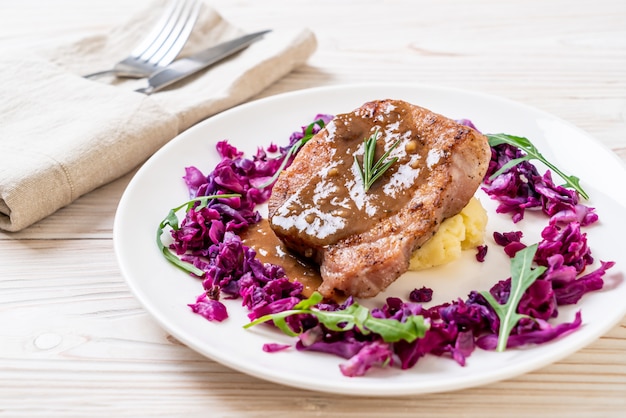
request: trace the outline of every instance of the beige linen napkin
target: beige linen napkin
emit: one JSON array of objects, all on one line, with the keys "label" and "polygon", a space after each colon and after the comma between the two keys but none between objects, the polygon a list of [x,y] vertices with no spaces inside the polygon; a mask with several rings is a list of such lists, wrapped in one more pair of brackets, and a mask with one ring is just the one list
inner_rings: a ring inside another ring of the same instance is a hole
[{"label": "beige linen napkin", "polygon": [[[260,41],[220,64],[178,83],[170,88],[149,96],[134,92],[136,88],[145,86],[145,80],[118,81],[113,78],[95,81],[83,79],[80,75],[110,67],[125,56],[158,19],[166,3],[159,1],[127,23],[105,34],[90,37],[50,50],[40,52],[0,54],[0,132],[0,229],[18,231],[42,219],[86,193],[127,173],[143,162],[159,148],[178,134],[199,121],[248,99],[305,62],[314,51],[316,44],[314,35],[306,29],[274,29]],[[180,55],[184,56],[244,33],[223,18],[214,10],[204,4],[192,35]]]}]

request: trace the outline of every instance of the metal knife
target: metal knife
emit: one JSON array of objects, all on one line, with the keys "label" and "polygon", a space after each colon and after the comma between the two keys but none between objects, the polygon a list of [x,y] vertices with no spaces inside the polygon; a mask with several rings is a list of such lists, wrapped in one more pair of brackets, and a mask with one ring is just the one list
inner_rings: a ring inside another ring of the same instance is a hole
[{"label": "metal knife", "polygon": [[230,56],[239,51],[243,50],[262,36],[271,30],[265,30],[243,36],[217,45],[204,50],[188,57],[182,58],[173,62],[164,68],[151,75],[148,79],[148,87],[135,90],[149,95],[166,87]]}]

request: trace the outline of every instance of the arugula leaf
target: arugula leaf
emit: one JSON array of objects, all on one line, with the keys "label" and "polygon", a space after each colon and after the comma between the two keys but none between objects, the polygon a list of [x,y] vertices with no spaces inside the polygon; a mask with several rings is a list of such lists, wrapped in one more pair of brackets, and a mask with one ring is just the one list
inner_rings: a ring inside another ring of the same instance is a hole
[{"label": "arugula leaf", "polygon": [[412,315],[407,317],[405,322],[401,322],[395,319],[389,318],[379,318],[369,317],[365,324],[366,328],[370,331],[381,336],[385,342],[397,342],[401,340],[411,342],[418,338],[422,338],[429,327],[424,321],[424,317],[420,315]]},{"label": "arugula leaf", "polygon": [[283,160],[277,171],[275,173],[269,180],[262,184],[254,187],[260,189],[267,187],[276,181],[281,172],[284,171],[292,156],[298,152],[298,150],[312,138],[314,134],[314,129],[316,125],[322,128],[325,126],[324,120],[320,118],[311,123],[306,127],[304,131],[304,135],[298,142],[294,143],[285,155]]},{"label": "arugula leaf", "polygon": [[304,299],[294,306],[294,309],[306,310],[311,308],[323,301],[323,296],[318,292],[314,292],[309,298],[305,299]]},{"label": "arugula leaf", "polygon": [[519,251],[511,261],[511,286],[509,298],[505,304],[501,304],[497,302],[490,292],[486,291],[481,292],[487,301],[493,308],[500,320],[500,324],[498,336],[498,342],[496,350],[501,352],[506,349],[507,344],[510,333],[519,320],[527,316],[516,313],[520,301],[525,292],[536,280],[540,276],[545,272],[546,267],[540,266],[533,269],[531,266],[539,244],[534,244]]},{"label": "arugula leaf", "polygon": [[359,170],[364,186],[364,190],[367,192],[376,180],[382,176],[398,159],[397,157],[387,159],[393,149],[400,143],[400,138],[384,153],[376,163],[374,163],[378,133],[378,129],[368,138],[364,139],[364,147],[363,166],[360,165],[355,154],[354,160]]},{"label": "arugula leaf", "polygon": [[495,173],[490,177],[493,179],[509,169],[523,161],[527,161],[533,159],[539,160],[556,173],[566,182],[565,186],[572,188],[578,192],[582,197],[588,200],[589,198],[588,194],[584,191],[580,185],[580,179],[575,176],[568,176],[546,159],[529,139],[521,137],[501,133],[497,134],[486,134],[491,147],[504,143],[518,148],[525,152],[525,156],[512,160],[505,164]]},{"label": "arugula leaf", "polygon": [[160,223],[157,229],[156,240],[158,248],[166,259],[171,263],[182,270],[200,277],[204,275],[204,271],[187,262],[183,261],[165,246],[161,239],[164,229],[168,226],[175,230],[179,229],[179,222],[177,212],[184,208],[186,213],[193,208],[202,209],[208,205],[209,200],[220,198],[226,198],[239,197],[239,194],[224,194],[220,195],[216,195],[204,196],[192,199],[170,210],[167,215]]},{"label": "arugula leaf", "polygon": [[311,297],[300,302],[290,310],[263,316],[245,325],[245,329],[271,320],[285,334],[293,337],[299,335],[302,331],[295,332],[286,324],[286,318],[293,315],[310,314],[314,316],[329,329],[335,331],[346,331],[356,328],[364,334],[372,332],[380,336],[386,342],[396,342],[402,340],[410,342],[423,337],[429,326],[421,315],[410,316],[404,323],[392,318],[374,318],[368,309],[355,302],[346,309],[338,311],[324,311],[311,309],[324,299],[319,292],[314,292]]}]

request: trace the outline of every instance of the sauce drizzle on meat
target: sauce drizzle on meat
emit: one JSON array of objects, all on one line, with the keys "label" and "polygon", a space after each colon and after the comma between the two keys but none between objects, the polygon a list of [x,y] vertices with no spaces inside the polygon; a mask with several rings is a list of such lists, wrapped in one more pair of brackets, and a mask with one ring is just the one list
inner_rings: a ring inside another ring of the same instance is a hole
[{"label": "sauce drizzle on meat", "polygon": [[[302,187],[285,202],[272,216],[272,226],[283,234],[297,234],[302,239],[322,246],[334,243],[346,237],[366,231],[381,219],[397,213],[419,185],[425,181],[430,171],[439,161],[442,156],[437,151],[426,152],[415,127],[406,116],[408,110],[405,106],[388,103],[385,108],[374,116],[364,108],[357,112],[339,115],[327,125],[328,136],[325,142],[333,158],[310,177],[306,186]],[[372,135],[379,130],[375,161],[399,139],[399,145],[391,151],[389,158],[398,157],[397,161],[366,193],[353,156],[361,162],[364,154],[364,139]]]}]

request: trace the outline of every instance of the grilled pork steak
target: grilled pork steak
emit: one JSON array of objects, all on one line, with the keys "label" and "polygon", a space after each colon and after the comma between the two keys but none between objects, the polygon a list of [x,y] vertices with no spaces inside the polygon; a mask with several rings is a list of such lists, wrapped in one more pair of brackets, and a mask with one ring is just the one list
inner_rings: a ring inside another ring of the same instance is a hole
[{"label": "grilled pork steak", "polygon": [[[337,293],[359,297],[372,297],[382,291],[408,269],[411,254],[434,234],[443,220],[460,212],[474,194],[485,175],[491,153],[486,137],[472,129],[421,107],[397,100],[371,101],[350,113],[338,115],[300,150],[290,167],[281,174],[275,184],[269,204],[269,218],[272,229],[288,247],[319,264],[323,283],[318,290],[327,298]],[[363,165],[364,139],[377,134],[376,161],[392,147],[389,158],[398,157],[397,161],[366,192],[358,168]]]}]

